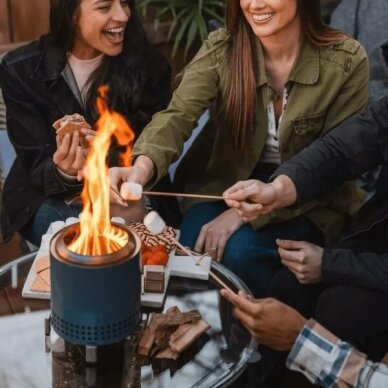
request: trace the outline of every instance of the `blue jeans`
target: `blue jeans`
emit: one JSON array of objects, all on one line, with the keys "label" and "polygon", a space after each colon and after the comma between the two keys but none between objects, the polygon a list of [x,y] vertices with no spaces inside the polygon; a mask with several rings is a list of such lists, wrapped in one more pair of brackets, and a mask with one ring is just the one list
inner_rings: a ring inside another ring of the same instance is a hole
[{"label": "blue jeans", "polygon": [[55,221],[64,221],[70,217],[78,217],[82,210],[82,205],[67,205],[63,199],[58,199],[48,198],[41,206],[30,221],[19,231],[19,234],[26,240],[39,247],[41,243],[41,236],[46,233],[51,223]]},{"label": "blue jeans", "polygon": [[[268,225],[256,231],[248,224],[244,225],[229,237],[221,263],[241,278],[256,297],[262,297],[266,295],[267,286],[272,278],[281,267],[280,259],[278,255],[276,242],[277,238],[284,239],[305,240],[319,245],[323,245],[323,233],[310,221],[302,216],[282,223]],[[180,228],[181,233],[180,240],[183,245],[193,248],[203,225],[209,222],[228,209],[227,205],[223,201],[200,203],[192,206],[185,214]]]}]

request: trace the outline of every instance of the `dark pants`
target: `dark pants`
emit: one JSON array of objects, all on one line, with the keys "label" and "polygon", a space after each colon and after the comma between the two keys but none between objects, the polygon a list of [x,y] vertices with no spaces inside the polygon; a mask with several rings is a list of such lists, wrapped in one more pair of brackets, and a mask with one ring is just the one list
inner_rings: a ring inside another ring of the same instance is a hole
[{"label": "dark pants", "polygon": [[[222,259],[222,264],[240,277],[256,297],[264,297],[269,283],[273,276],[277,273],[281,266],[276,243],[276,238],[287,239],[304,240],[319,244],[323,241],[322,232],[307,218],[302,216],[280,223],[268,225],[258,230],[254,230],[250,224],[245,224],[229,237]],[[180,240],[183,245],[193,248],[203,225],[211,221],[229,208],[223,201],[200,203],[192,206],[185,214],[180,229],[181,234]]]},{"label": "dark pants", "polygon": [[[349,285],[332,284],[301,285],[288,268],[282,268],[274,277],[269,285],[268,296],[273,297],[294,308],[307,318],[313,318],[337,336],[342,340],[350,343],[359,350],[367,354],[369,358],[379,362],[388,350],[388,294],[383,292]],[[310,387],[311,385],[301,374],[297,375],[285,368],[286,353],[281,353],[265,347],[259,346],[263,360],[256,366],[256,381],[266,382],[263,386],[272,388],[295,387]],[[379,225],[365,235],[338,243],[336,248],[350,249],[356,252],[362,252],[369,251],[378,253],[387,252],[387,247],[385,241],[381,239],[386,229],[386,225]]]},{"label": "dark pants", "polygon": [[[312,317],[343,340],[349,342],[361,351],[366,353],[372,360],[379,361],[388,350],[388,294],[384,292],[353,286],[337,284],[301,285],[294,276],[287,268],[283,268],[273,279],[269,288],[269,295],[295,308],[307,318]],[[345,240],[337,244],[337,248],[349,249],[355,252],[373,252],[381,254],[387,251],[387,242],[380,237],[384,236],[387,228],[387,224],[378,224],[370,231],[352,239]]]},{"label": "dark pants", "polygon": [[380,361],[388,350],[388,294],[383,292],[345,285],[315,286],[301,285],[290,271],[284,267],[275,277],[270,284],[269,295],[295,308],[307,318],[313,318],[322,325],[332,332],[342,340],[350,343],[376,361]]}]

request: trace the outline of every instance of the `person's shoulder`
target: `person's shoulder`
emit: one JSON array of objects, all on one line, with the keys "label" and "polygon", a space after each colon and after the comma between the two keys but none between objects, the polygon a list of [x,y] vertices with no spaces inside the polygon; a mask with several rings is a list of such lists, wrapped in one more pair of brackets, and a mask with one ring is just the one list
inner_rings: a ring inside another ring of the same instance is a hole
[{"label": "person's shoulder", "polygon": [[230,34],[227,30],[226,28],[222,27],[212,32],[208,35],[207,41],[213,46],[215,46],[224,42],[228,41],[230,38]]},{"label": "person's shoulder", "polygon": [[40,41],[33,41],[29,43],[19,47],[9,52],[3,57],[1,62],[8,67],[27,60],[30,60],[41,55]]},{"label": "person's shoulder", "polygon": [[334,42],[320,49],[324,52],[327,52],[327,55],[333,55],[333,53],[337,53],[340,55],[359,57],[361,59],[367,58],[366,52],[364,48],[360,42],[352,38],[345,38]]}]

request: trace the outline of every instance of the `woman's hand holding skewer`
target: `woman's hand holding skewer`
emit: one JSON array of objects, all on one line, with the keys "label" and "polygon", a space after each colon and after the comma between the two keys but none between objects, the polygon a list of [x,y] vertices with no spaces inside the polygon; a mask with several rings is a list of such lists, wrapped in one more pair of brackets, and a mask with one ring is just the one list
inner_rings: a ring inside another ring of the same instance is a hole
[{"label": "woman's hand holding skewer", "polygon": [[140,155],[136,160],[132,167],[114,167],[109,169],[110,184],[112,188],[111,193],[111,202],[120,204],[126,207],[126,203],[120,195],[117,193],[121,192],[119,188],[123,182],[134,182],[139,184],[143,186],[151,179],[154,173],[154,165],[151,159],[144,155]]}]

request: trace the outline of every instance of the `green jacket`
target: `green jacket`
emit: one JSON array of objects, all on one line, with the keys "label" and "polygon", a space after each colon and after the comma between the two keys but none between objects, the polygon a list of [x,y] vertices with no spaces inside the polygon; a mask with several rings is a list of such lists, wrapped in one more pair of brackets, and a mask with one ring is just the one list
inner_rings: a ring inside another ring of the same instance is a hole
[{"label": "green jacket", "polygon": [[[282,162],[291,158],[318,137],[322,136],[350,116],[364,109],[367,101],[368,76],[369,72],[366,53],[361,45],[353,39],[347,39],[324,48],[315,48],[308,41],[303,42],[299,55],[291,72],[287,86],[290,90],[287,105],[282,117],[279,133],[280,150]],[[223,62],[230,37],[224,28],[210,34],[194,60],[186,69],[181,82],[175,91],[167,109],[156,114],[136,143],[134,149],[134,156],[144,154],[152,159],[156,167],[155,181],[166,174],[169,166],[180,156],[184,143],[190,136],[200,116],[207,108],[211,108],[220,95],[220,80],[223,74]],[[231,134],[216,123],[216,117],[212,116],[183,159],[175,175],[177,189],[189,193],[220,195],[225,189],[240,180],[248,179],[257,163],[263,150],[267,134],[267,117],[266,108],[273,92],[266,75],[262,47],[258,40],[257,47],[259,63],[257,86],[257,113],[250,148],[244,155],[234,146]],[[281,222],[304,213],[322,230],[329,241],[338,235],[344,227],[347,217],[357,211],[363,199],[363,192],[358,189],[354,182],[348,182],[331,195],[309,203],[298,209],[290,207],[259,218],[252,224],[256,229],[270,222]],[[185,207],[190,206],[194,201],[187,201]]]}]

